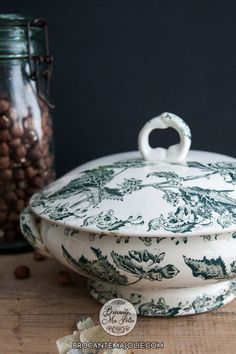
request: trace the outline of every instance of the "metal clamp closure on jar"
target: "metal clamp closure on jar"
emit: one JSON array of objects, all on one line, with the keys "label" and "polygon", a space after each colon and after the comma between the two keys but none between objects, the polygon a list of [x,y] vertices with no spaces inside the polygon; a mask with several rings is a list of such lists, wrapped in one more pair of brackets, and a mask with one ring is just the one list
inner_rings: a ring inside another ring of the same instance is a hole
[{"label": "metal clamp closure on jar", "polygon": [[0,60],[26,60],[26,64],[28,62],[29,66],[26,70],[28,77],[35,82],[35,90],[38,98],[46,104],[49,108],[54,108],[54,104],[50,96],[50,81],[52,73],[53,63],[53,58],[50,54],[48,36],[48,28],[47,21],[41,18],[35,19],[15,14],[2,14],[0,17]]},{"label": "metal clamp closure on jar", "polygon": [[[40,99],[44,101],[50,108],[54,108],[55,106],[50,95],[50,82],[52,73],[53,63],[53,57],[49,53],[48,29],[48,25],[46,19],[39,18],[27,23],[27,37],[28,53],[28,57],[30,72],[30,78],[36,82],[36,87],[37,93]],[[36,56],[31,53],[31,40],[30,33],[32,28],[39,27],[43,29],[44,35],[44,39],[45,55],[41,56]],[[41,92],[40,82],[40,75],[45,81],[46,100],[43,94]],[[46,68],[40,71],[40,66],[46,64]]]}]

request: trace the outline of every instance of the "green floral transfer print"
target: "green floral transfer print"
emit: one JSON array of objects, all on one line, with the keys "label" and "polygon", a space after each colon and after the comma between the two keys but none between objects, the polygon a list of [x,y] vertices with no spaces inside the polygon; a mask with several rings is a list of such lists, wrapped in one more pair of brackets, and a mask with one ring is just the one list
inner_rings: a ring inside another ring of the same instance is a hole
[{"label": "green floral transfer print", "polygon": [[27,238],[31,238],[32,237],[34,241],[34,239],[33,234],[31,228],[29,227],[27,218],[26,218],[24,214],[21,218],[21,227],[22,231]]},{"label": "green floral transfer print", "polygon": [[209,176],[213,174],[219,174],[223,177],[226,182],[235,185],[236,183],[236,162],[221,162],[205,164],[197,162],[188,162],[188,167],[194,167],[200,169],[204,171],[209,171]]},{"label": "green floral transfer print", "polygon": [[236,273],[236,261],[234,261],[230,264],[231,268],[231,273]]},{"label": "green floral transfer print", "polygon": [[[151,301],[147,302],[143,301],[142,295],[137,293],[132,293],[127,300],[131,302],[137,308],[137,314],[145,316],[159,316],[168,317],[181,315],[185,315],[204,312],[214,310],[224,305],[227,300],[233,295],[236,296],[236,282],[234,279],[227,290],[223,290],[217,295],[213,295],[201,294],[191,301],[177,303],[175,307],[168,304],[164,297],[160,297],[156,300],[152,299]],[[116,288],[111,288],[107,289],[102,283],[94,282],[94,280],[90,280],[88,284],[88,289],[91,295],[101,302],[104,303],[112,299],[112,298],[123,297]]]},{"label": "green floral transfer print", "polygon": [[[164,240],[169,239],[176,245],[182,245],[186,244],[191,241],[191,237],[183,236],[185,237],[158,237],[154,238],[148,237],[139,237],[139,241],[140,239],[145,245],[146,246],[150,246],[155,242],[158,244]],[[216,235],[201,235],[197,236],[199,237],[204,241],[212,241],[217,240],[220,235],[218,234],[214,234]],[[232,238],[236,238],[236,233],[231,233],[233,234],[230,234]]]},{"label": "green floral transfer print", "polygon": [[41,219],[37,217],[38,216],[33,213],[32,213],[29,207],[27,207],[21,212],[20,219],[20,227],[23,235],[31,245],[33,248],[45,250],[45,246],[43,244],[42,235],[41,237],[40,228]]},{"label": "green floral transfer print", "polygon": [[234,190],[225,191],[204,189],[199,187],[193,187],[189,188],[179,187],[177,193],[173,197],[173,192],[166,191],[164,198],[170,202],[168,203],[174,203],[178,204],[179,201],[184,202],[184,205],[178,206],[174,212],[170,212],[166,217],[162,213],[158,218],[152,219],[149,223],[149,230],[156,230],[161,228],[174,233],[183,233],[188,232],[200,225],[206,226],[211,225],[214,219],[215,213],[218,215],[217,222],[223,228],[230,226],[236,221],[236,200],[227,195]]},{"label": "green floral transfer print", "polygon": [[110,165],[100,166],[100,167],[89,170],[83,172],[82,176],[72,180],[68,184],[54,193],[48,194],[46,189],[43,197],[51,200],[64,199],[77,194],[84,195],[85,199],[80,201],[72,206],[77,206],[88,201],[88,205],[93,207],[99,204],[104,199],[123,200],[123,196],[139,189],[138,185],[143,181],[132,179],[126,180],[119,186],[115,188],[110,188],[106,186],[114,177],[130,168],[137,168],[145,166],[147,163],[141,159],[135,159],[131,160],[119,161]]},{"label": "green floral transfer print", "polygon": [[126,236],[116,236],[116,242],[117,244],[122,243],[122,242],[126,244],[129,243],[130,237]]},{"label": "green floral transfer print", "polygon": [[170,121],[174,121],[175,123],[179,123],[179,124],[181,127],[182,132],[184,136],[186,136],[191,142],[191,132],[189,127],[186,123],[185,121],[184,121],[179,117],[175,115],[174,116],[167,113],[165,113],[165,119],[169,119]]},{"label": "green floral transfer print", "polygon": [[165,256],[165,252],[154,255],[146,250],[142,251],[137,251],[133,250],[128,252],[128,255],[120,255],[113,251],[111,253],[112,258],[117,267],[126,271],[134,275],[138,278],[133,284],[136,283],[142,279],[147,279],[153,281],[155,280],[160,281],[163,279],[169,279],[174,277],[180,272],[174,265],[170,264],[162,267],[158,264],[163,261]]},{"label": "green floral transfer print", "polygon": [[101,283],[97,286],[95,288],[94,284],[94,280],[92,279],[90,279],[88,283],[88,290],[91,295],[99,301],[99,302],[104,303],[112,299],[117,298],[121,298],[121,296],[120,294],[114,286],[114,288],[110,288],[108,292],[107,289],[105,289],[103,284]]},{"label": "green floral transfer print", "polygon": [[95,224],[97,228],[111,231],[115,230],[119,230],[119,229],[127,224],[136,225],[142,225],[144,222],[141,216],[139,215],[133,215],[129,216],[127,220],[121,220],[114,216],[114,211],[110,209],[106,213],[102,212],[96,215],[85,218],[83,224],[80,226],[86,226]]},{"label": "green floral transfer print", "polygon": [[215,296],[209,296],[205,294],[198,296],[195,300],[190,303],[188,302],[184,304],[180,302],[175,307],[167,305],[164,298],[160,298],[156,303],[153,299],[151,302],[145,303],[139,306],[138,310],[140,315],[147,316],[162,316],[166,317],[194,313],[199,313],[216,309],[223,306],[228,297],[232,294],[231,290],[223,291],[222,294]]},{"label": "green floral transfer print", "polygon": [[[134,160],[119,161],[114,163],[89,170],[83,172],[79,177],[72,180],[66,185],[54,192],[51,192],[47,189],[32,200],[32,207],[39,205],[46,208],[42,211],[42,214],[48,214],[49,218],[56,220],[63,220],[72,216],[83,219],[85,225],[90,221],[94,222],[99,229],[105,229],[105,224],[109,226],[110,222],[108,219],[115,218],[112,211],[108,211],[108,216],[104,210],[101,214],[95,215],[96,220],[93,220],[94,216],[88,216],[92,208],[96,208],[103,200],[112,200],[118,203],[124,201],[125,197],[131,194],[137,193],[146,188],[157,190],[162,193],[162,197],[168,204],[173,206],[173,210],[166,215],[160,214],[155,218],[151,220],[145,220],[137,224],[141,225],[145,222],[148,231],[162,229],[175,233],[183,233],[190,232],[200,226],[209,226],[216,221],[223,229],[233,225],[236,221],[236,200],[230,196],[230,193],[235,191],[234,185],[236,184],[236,162],[222,162],[205,164],[197,162],[187,162],[183,164],[174,164],[198,169],[203,173],[183,177],[174,172],[169,171],[153,172],[146,175],[150,182],[145,184],[143,180],[134,178],[125,178],[118,184],[111,186],[110,182],[118,175],[122,176],[125,171],[131,168],[141,168],[156,164],[140,159],[132,159]],[[202,188],[197,185],[197,180],[209,178],[216,174],[220,176],[234,188],[221,190]],[[66,203],[68,198],[79,194],[79,200],[70,204]],[[186,183],[190,181],[196,181],[196,185],[189,187]],[[118,225],[124,221],[116,220],[113,225]],[[56,207],[51,204],[58,200],[58,204]],[[118,230],[119,227],[112,226],[112,230]],[[138,216],[143,220],[143,215]],[[125,224],[129,220],[128,216]]]},{"label": "green floral transfer print", "polygon": [[200,277],[203,279],[227,279],[231,277],[235,277],[236,269],[236,261],[232,262],[230,271],[227,271],[225,264],[222,258],[221,257],[209,259],[204,256],[203,259],[194,259],[188,258],[185,256],[183,256],[185,262],[187,266],[189,266],[192,271],[193,276],[196,277]]},{"label": "green floral transfer print", "polygon": [[[115,286],[111,287],[110,287],[108,291],[101,282],[95,285],[95,280],[91,279],[90,279],[88,283],[88,289],[91,295],[96,298],[96,299],[102,303],[104,303],[114,298],[122,298],[122,296]],[[130,296],[129,300],[133,305],[137,305],[141,303],[142,294],[132,293]]]},{"label": "green floral transfer print", "polygon": [[153,299],[149,302],[140,305],[138,309],[140,315],[145,316],[162,316],[166,317],[175,316],[181,311],[186,311],[190,310],[189,306],[187,304],[186,309],[180,302],[177,307],[172,307],[168,306],[165,302],[165,299],[162,297],[155,303]]},{"label": "green floral transfer print", "polygon": [[93,277],[97,277],[103,281],[107,281],[121,285],[126,285],[128,281],[126,276],[120,274],[112,264],[111,265],[107,259],[107,256],[103,256],[101,250],[91,247],[90,248],[95,255],[97,259],[90,261],[82,255],[78,261],[72,257],[62,244],[63,255],[68,262],[70,264],[77,270],[85,275],[89,275]]},{"label": "green floral transfer print", "polygon": [[[165,240],[170,240],[172,241],[174,245],[178,246],[179,245],[184,245],[193,240],[192,237],[188,237],[184,236],[186,237],[137,237],[137,239],[141,241],[144,245],[148,247],[153,245],[155,243],[159,244],[160,243]],[[218,240],[218,238],[222,235],[220,234],[216,234],[214,235],[199,235],[198,237],[204,242],[209,242]],[[122,243],[127,244],[130,242],[130,236],[125,236],[113,235],[115,239],[115,242],[118,244]],[[89,240],[91,241],[95,241],[104,237],[108,237],[106,233],[97,234],[95,233],[89,233]],[[235,239],[235,233],[229,233],[228,237],[233,237],[231,238]],[[71,229],[71,236],[76,233],[80,232],[75,230]]]},{"label": "green floral transfer print", "polygon": [[101,250],[90,246],[90,248],[96,256],[96,260],[89,260],[82,255],[78,260],[74,259],[65,248],[62,244],[63,255],[70,264],[76,269],[80,271],[85,275],[89,275],[96,278],[97,277],[102,280],[121,285],[130,285],[138,282],[142,279],[147,279],[153,281],[160,281],[163,279],[169,279],[175,277],[180,271],[174,266],[170,264],[162,267],[158,264],[164,259],[165,253],[156,254],[154,255],[146,250],[142,251],[129,251],[127,255],[124,256],[112,251],[111,256],[114,262],[118,268],[123,270],[136,276],[139,279],[129,284],[126,275],[121,275],[117,269],[108,261],[107,256],[103,256]]},{"label": "green floral transfer print", "polygon": [[22,233],[33,247],[34,247],[37,241],[37,240],[30,226],[29,219],[32,217],[30,211],[27,207],[21,215],[20,221],[20,225]]}]

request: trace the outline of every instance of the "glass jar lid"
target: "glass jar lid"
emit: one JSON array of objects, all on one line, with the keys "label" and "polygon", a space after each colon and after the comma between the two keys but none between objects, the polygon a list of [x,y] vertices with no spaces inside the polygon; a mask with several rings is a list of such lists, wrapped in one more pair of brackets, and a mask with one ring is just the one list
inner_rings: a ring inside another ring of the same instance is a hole
[{"label": "glass jar lid", "polygon": [[24,58],[28,58],[30,56],[42,56],[47,54],[46,51],[44,34],[44,26],[46,25],[46,21],[41,19],[34,20],[31,16],[24,16],[16,14],[0,14],[0,59]]},{"label": "glass jar lid", "polygon": [[29,16],[25,16],[14,14],[2,14],[0,17],[0,58],[1,64],[8,62],[13,59],[21,60],[25,65],[25,73],[31,80],[35,81],[35,90],[39,99],[45,103],[50,109],[55,107],[50,95],[50,83],[52,72],[53,58],[49,52],[48,32],[47,27],[47,21],[41,18],[35,19]]},{"label": "glass jar lid", "polygon": [[[190,129],[182,119],[170,113],[165,113],[151,120],[142,129],[138,138],[140,152],[114,155],[93,161],[74,170],[50,185],[41,192],[34,195],[30,202],[30,207],[35,214],[49,221],[93,233],[108,234],[120,234],[128,236],[153,237],[189,236],[215,234],[236,231],[236,159],[219,154],[197,151],[189,151],[191,143],[191,136]],[[160,148],[152,149],[149,144],[149,135],[153,129],[164,129],[169,127],[176,129],[180,137],[180,143],[172,146],[167,149]]]}]

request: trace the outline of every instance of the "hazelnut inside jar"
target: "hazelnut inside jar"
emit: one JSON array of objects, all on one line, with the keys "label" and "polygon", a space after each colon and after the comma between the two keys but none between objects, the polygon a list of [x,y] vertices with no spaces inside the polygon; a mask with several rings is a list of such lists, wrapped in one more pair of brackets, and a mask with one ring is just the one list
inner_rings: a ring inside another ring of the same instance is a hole
[{"label": "hazelnut inside jar", "polygon": [[[55,177],[52,133],[52,123],[50,113],[50,103],[48,97],[48,87],[50,75],[50,68],[51,58],[48,53],[48,46],[43,41],[48,37],[43,35],[45,31],[46,20],[35,20],[17,15],[0,15],[0,252],[15,252],[28,248],[21,234],[19,224],[19,216],[22,210],[27,204],[31,196],[40,189],[52,181]],[[5,39],[9,38],[9,42]],[[14,38],[18,45],[14,42]]]}]

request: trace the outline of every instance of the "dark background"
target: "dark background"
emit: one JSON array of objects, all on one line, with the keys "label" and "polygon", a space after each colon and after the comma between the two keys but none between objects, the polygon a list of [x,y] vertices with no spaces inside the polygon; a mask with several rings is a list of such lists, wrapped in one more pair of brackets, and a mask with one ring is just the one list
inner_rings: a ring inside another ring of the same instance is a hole
[{"label": "dark background", "polygon": [[[48,18],[51,50],[55,58],[55,64],[52,91],[56,106],[54,113],[54,123],[58,176],[85,161],[104,155],[124,151],[135,150],[137,146],[137,134],[144,123],[149,119],[165,111],[172,112],[184,118],[191,127],[193,138],[192,148],[219,152],[231,155],[236,155],[235,131],[236,127],[236,1],[207,1],[111,0],[102,1],[78,0],[57,1],[41,0],[8,0],[0,3],[0,12],[5,13],[14,12]],[[165,146],[177,140],[176,134],[172,130],[153,134],[151,141],[153,145]]]}]

